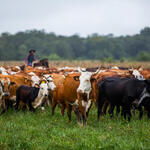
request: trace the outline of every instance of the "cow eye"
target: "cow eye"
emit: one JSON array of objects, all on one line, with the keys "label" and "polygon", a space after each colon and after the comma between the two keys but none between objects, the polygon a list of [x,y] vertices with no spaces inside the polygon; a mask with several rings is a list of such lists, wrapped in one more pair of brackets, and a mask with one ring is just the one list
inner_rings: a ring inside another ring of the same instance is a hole
[{"label": "cow eye", "polygon": [[73,77],[75,81],[79,81],[79,76],[75,76]]}]

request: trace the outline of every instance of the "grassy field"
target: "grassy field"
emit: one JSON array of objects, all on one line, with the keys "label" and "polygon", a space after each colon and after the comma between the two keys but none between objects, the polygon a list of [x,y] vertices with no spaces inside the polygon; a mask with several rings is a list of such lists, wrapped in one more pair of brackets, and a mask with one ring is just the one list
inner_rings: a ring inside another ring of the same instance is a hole
[{"label": "grassy field", "polygon": [[[43,112],[39,109],[34,113],[26,111],[26,112],[21,111],[17,112],[10,110],[7,111],[4,115],[0,116],[0,150],[64,150],[114,150],[150,150],[150,120],[148,120],[146,116],[141,120],[138,119],[138,114],[132,118],[131,122],[125,121],[121,116],[115,117],[110,119],[109,115],[102,116],[99,122],[97,120],[97,110],[94,105],[90,112],[88,119],[88,125],[84,127],[77,124],[76,119],[74,113],[72,113],[72,120],[69,124],[68,119],[66,114],[62,117],[58,108],[57,108],[53,117],[51,115],[51,108],[46,108],[46,112]],[[129,62],[121,63],[117,62],[113,63],[103,63],[99,61],[51,61],[49,66],[58,67],[71,66],[92,67],[97,67],[101,65],[108,66],[115,66],[113,65],[128,67],[136,67],[141,66],[145,68],[150,68],[150,63],[138,62]],[[9,61],[11,62],[0,62],[0,65],[10,66],[19,65],[23,64],[23,62]]]},{"label": "grassy field", "polygon": [[108,115],[106,116],[102,116],[99,122],[97,120],[97,111],[94,105],[90,112],[88,120],[88,125],[84,127],[76,123],[76,118],[72,112],[72,120],[69,124],[66,113],[62,118],[59,108],[57,108],[54,116],[52,117],[50,108],[46,108],[46,112],[42,112],[39,108],[35,113],[29,112],[25,112],[21,111],[17,112],[10,110],[0,117],[0,149],[20,150],[49,150],[99,150],[113,150],[149,150],[150,148],[150,120],[148,120],[146,116],[140,121],[137,115],[132,118],[131,122],[128,122],[119,116],[111,119]]},{"label": "grassy field", "polygon": [[[150,62],[138,62],[134,61],[128,62],[121,62],[117,61],[110,63],[98,61],[95,60],[91,61],[87,60],[83,61],[78,61],[75,60],[71,61],[49,61],[49,66],[52,67],[66,67],[64,66],[72,67],[76,66],[76,67],[78,66],[87,68],[85,67],[100,67],[101,65],[106,67],[113,66],[129,67],[131,67],[129,68],[135,67],[135,68],[140,66],[144,68],[150,68]],[[20,66],[24,64],[24,62],[22,61],[0,61],[0,66],[14,66],[16,65]]]}]

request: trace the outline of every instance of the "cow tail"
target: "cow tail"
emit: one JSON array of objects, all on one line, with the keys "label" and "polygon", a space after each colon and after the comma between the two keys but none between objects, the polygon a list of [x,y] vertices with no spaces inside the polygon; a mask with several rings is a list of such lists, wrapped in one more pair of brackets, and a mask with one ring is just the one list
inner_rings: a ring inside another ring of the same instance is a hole
[{"label": "cow tail", "polygon": [[20,86],[16,91],[16,102],[15,109],[18,110],[19,103],[20,97]]},{"label": "cow tail", "polygon": [[102,107],[104,103],[103,100],[103,93],[104,87],[103,89],[104,84],[103,86],[104,82],[103,80],[99,85],[98,88],[98,106],[97,104],[98,108],[98,120],[102,112]]}]

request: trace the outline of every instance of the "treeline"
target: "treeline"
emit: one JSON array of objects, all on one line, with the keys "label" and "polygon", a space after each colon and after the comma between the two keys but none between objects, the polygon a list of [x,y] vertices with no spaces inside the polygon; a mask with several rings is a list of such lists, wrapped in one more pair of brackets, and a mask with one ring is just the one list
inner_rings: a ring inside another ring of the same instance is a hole
[{"label": "treeline", "polygon": [[74,59],[81,60],[96,60],[109,61],[118,60],[122,61],[127,60],[150,61],[150,27],[146,27],[139,32],[141,33],[131,36],[122,36],[116,37],[112,35],[114,34],[105,35],[93,34],[85,38],[78,36],[80,35],[64,36],[57,35],[54,33],[47,33],[43,30],[37,31],[39,30],[28,30],[24,32],[19,32],[13,35],[8,33],[2,33],[0,37],[0,60],[24,60],[25,56],[28,54],[28,50],[33,48],[37,50],[36,55],[39,59],[47,57],[51,60],[58,60],[65,59],[70,60]]}]

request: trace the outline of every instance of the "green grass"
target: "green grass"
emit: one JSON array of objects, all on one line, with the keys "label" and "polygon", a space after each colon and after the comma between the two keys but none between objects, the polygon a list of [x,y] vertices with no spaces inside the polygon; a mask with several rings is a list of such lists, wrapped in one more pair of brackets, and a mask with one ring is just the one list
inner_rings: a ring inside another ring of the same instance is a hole
[{"label": "green grass", "polygon": [[150,149],[150,122],[145,115],[141,122],[136,114],[129,123],[119,116],[111,119],[108,115],[106,116],[102,116],[99,122],[97,122],[97,111],[95,107],[93,107],[89,114],[88,121],[88,125],[84,127],[76,123],[76,119],[74,113],[72,113],[72,121],[68,124],[68,119],[66,114],[62,117],[58,108],[57,108],[53,117],[51,115],[51,108],[46,108],[46,112],[42,112],[39,108],[35,113],[29,112],[25,112],[21,111],[17,112],[9,110],[2,116],[0,118],[0,149],[20,150],[31,150],[29,149],[38,150],[84,150],[98,150],[96,149],[105,150],[117,149],[126,150],[146,150]]}]

